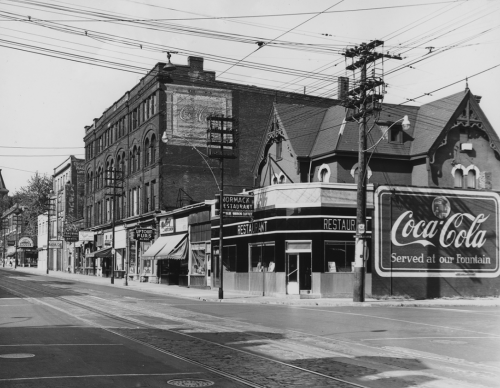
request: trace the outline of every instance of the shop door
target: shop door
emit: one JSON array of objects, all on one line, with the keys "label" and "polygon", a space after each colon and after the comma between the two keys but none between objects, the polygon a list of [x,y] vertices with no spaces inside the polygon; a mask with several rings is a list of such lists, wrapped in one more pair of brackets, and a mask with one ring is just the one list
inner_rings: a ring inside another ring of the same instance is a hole
[{"label": "shop door", "polygon": [[179,283],[179,278],[180,260],[163,259],[158,261],[158,271],[161,284],[176,285],[180,284]]},{"label": "shop door", "polygon": [[286,275],[287,287],[287,294],[292,295],[299,295],[299,278],[298,273],[299,269],[298,265],[299,261],[299,254],[287,254],[287,271]]},{"label": "shop door", "polygon": [[312,273],[311,269],[312,261],[311,253],[299,253],[299,287],[300,293],[310,293],[311,289],[311,279]]}]

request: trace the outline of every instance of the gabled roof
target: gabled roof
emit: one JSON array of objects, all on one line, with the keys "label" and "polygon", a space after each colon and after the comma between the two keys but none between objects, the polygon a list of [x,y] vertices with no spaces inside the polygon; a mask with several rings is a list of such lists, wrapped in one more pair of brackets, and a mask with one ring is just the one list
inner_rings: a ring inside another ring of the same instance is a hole
[{"label": "gabled roof", "polygon": [[[367,150],[374,150],[374,154],[390,156],[404,156],[409,157],[427,154],[432,151],[449,129],[453,127],[469,102],[471,108],[483,123],[482,128],[488,136],[492,147],[500,153],[500,139],[485,116],[470,89],[460,92],[420,106],[384,104],[376,123],[370,118],[367,123]],[[358,152],[359,144],[359,124],[355,122],[345,122],[346,112],[345,108],[341,106],[324,107],[286,104],[274,104],[274,111],[280,122],[281,128],[289,140],[297,156],[314,158],[340,151],[353,152]],[[402,144],[393,143],[386,140],[388,136],[388,128],[394,123],[400,120],[407,115],[411,123],[410,129],[404,132]]]},{"label": "gabled roof", "polygon": [[414,136],[414,139],[411,150],[411,154],[415,155],[428,152],[437,139],[441,134],[452,118],[456,114],[460,104],[461,104],[469,91],[468,89],[421,106],[418,114]]},{"label": "gabled roof", "polygon": [[1,173],[2,170],[0,168],[0,198],[7,194],[10,191],[6,188],[5,183],[3,177]]},{"label": "gabled roof", "polygon": [[275,104],[274,108],[277,116],[287,135],[287,140],[289,140],[294,151],[298,157],[307,156],[309,155],[314,144],[315,139],[321,127],[327,108],[292,104]]}]

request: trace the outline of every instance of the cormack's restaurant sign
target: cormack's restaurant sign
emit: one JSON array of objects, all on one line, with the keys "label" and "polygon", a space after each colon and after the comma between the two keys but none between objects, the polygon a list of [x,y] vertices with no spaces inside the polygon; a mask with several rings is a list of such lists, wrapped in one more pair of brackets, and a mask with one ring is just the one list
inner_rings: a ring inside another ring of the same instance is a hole
[{"label": "cormack's restaurant sign", "polygon": [[[222,207],[223,211],[223,215],[226,217],[251,217],[253,213],[254,209],[254,195],[235,195],[231,194],[229,195],[224,195]],[[220,195],[216,195],[217,202],[216,203],[216,215],[218,215],[220,211]]]},{"label": "cormack's restaurant sign", "polygon": [[375,260],[375,268],[378,275],[385,277],[496,277],[500,275],[499,258],[499,222],[500,196],[496,193],[488,192],[438,189],[380,186],[375,193],[375,220],[374,224]]}]

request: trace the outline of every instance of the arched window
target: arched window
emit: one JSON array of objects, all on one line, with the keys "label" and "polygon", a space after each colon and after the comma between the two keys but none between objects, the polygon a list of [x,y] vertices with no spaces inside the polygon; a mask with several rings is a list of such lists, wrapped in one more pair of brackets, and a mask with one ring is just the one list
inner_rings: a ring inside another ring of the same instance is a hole
[{"label": "arched window", "polygon": [[331,171],[330,173],[330,168],[327,164],[323,164],[319,167],[318,172],[318,181],[326,183],[330,181],[330,177]]},{"label": "arched window", "polygon": [[463,170],[460,168],[459,168],[455,170],[454,177],[454,187],[461,188],[463,187]]},{"label": "arched window", "polygon": [[150,163],[150,143],[148,137],[145,141],[144,147],[145,149],[145,154],[144,165],[145,167],[149,165]]},{"label": "arched window", "polygon": [[470,169],[467,174],[467,187],[470,188],[476,188],[476,184],[477,180],[476,173],[475,169]]},{"label": "arched window", "polygon": [[327,182],[326,175],[327,177],[328,171],[326,169],[322,169],[320,172],[320,181],[323,182]]},{"label": "arched window", "polygon": [[[354,181],[357,185],[358,181],[358,163],[357,163],[352,167],[351,171],[351,175],[354,179]],[[365,174],[367,183],[369,181],[372,175],[372,172],[369,166],[366,166]]]},{"label": "arched window", "polygon": [[[125,153],[122,153],[121,158],[121,160],[119,162],[119,169],[123,174],[121,175],[124,175],[125,171]],[[122,177],[123,179],[123,176]]]},{"label": "arched window", "polygon": [[136,160],[137,166],[136,171],[139,171],[140,169],[140,147],[138,147],[137,150]]},{"label": "arched window", "polygon": [[153,163],[155,162],[156,158],[155,152],[156,150],[156,139],[155,135],[152,135],[150,145],[151,150],[150,153],[151,157],[150,162]]},{"label": "arched window", "polygon": [[134,145],[134,147],[131,153],[131,163],[130,169],[131,167],[131,173],[135,172],[136,170],[136,161],[135,163],[137,149]]}]

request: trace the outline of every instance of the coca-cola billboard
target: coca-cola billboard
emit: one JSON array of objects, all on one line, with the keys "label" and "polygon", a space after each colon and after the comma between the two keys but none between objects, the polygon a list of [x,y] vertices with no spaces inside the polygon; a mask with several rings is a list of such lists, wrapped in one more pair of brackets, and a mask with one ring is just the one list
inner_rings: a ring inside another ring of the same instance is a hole
[{"label": "coca-cola billboard", "polygon": [[380,186],[375,193],[374,242],[375,269],[378,275],[385,277],[495,277],[500,275],[499,260],[499,219],[500,197],[497,193],[489,192],[443,189]]}]

